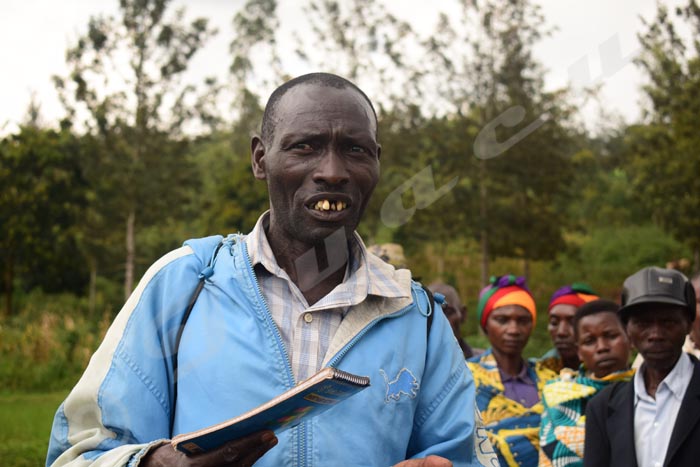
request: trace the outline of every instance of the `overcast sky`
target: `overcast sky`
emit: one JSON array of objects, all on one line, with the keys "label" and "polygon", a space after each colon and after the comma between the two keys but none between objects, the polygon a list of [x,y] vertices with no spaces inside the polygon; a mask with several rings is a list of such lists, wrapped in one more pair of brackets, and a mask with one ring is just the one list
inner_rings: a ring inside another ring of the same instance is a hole
[{"label": "overcast sky", "polygon": [[[639,17],[652,18],[657,0],[539,0],[549,24],[558,28],[553,36],[544,40],[536,49],[536,54],[547,70],[546,81],[550,89],[572,83],[576,86],[600,83],[605,112],[623,117],[628,122],[636,120],[640,114],[640,88],[643,78],[638,68],[628,62],[639,46],[635,35],[643,28]],[[55,121],[63,114],[51,81],[52,74],[65,74],[64,55],[66,49],[86,27],[89,17],[94,14],[116,12],[118,0],[3,0],[0,9],[0,61],[3,67],[0,76],[0,135],[14,130],[25,114],[32,92],[37,96],[44,119],[49,122]],[[244,0],[176,0],[175,4],[186,5],[189,14],[208,17],[221,32],[196,59],[195,66],[205,74],[224,76],[229,64],[228,45],[231,38],[230,20]],[[431,30],[435,18],[435,6],[446,0],[387,0],[390,6],[420,29]],[[590,121],[598,118],[597,107],[590,107],[584,115]]]}]

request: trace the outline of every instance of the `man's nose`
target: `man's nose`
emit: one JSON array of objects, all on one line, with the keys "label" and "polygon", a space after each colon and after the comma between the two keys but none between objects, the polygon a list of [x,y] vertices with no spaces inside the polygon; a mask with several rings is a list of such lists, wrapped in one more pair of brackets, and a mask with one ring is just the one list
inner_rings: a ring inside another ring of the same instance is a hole
[{"label": "man's nose", "polygon": [[317,182],[324,182],[331,185],[338,185],[346,183],[349,181],[349,174],[346,166],[346,162],[342,156],[336,148],[329,148],[323,155],[313,173],[313,180]]},{"label": "man's nose", "polygon": [[651,340],[664,340],[666,337],[666,333],[662,324],[658,322],[653,322],[649,327],[647,331],[647,338]]}]

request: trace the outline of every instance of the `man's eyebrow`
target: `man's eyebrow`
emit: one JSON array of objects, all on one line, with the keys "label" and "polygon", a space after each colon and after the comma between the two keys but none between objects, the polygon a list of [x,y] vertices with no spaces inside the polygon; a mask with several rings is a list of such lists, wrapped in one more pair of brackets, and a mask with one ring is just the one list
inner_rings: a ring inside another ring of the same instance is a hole
[{"label": "man's eyebrow", "polygon": [[319,132],[304,130],[294,130],[286,133],[280,134],[280,141],[283,143],[288,143],[292,141],[308,139],[319,139],[324,137],[323,133]]},{"label": "man's eyebrow", "polygon": [[[329,139],[329,134],[325,131],[318,131],[301,129],[299,130],[291,130],[285,133],[280,133],[279,138],[282,145],[287,144],[293,141],[302,140],[322,140]],[[355,141],[378,144],[374,135],[373,132],[360,129],[361,130],[353,131],[349,130],[340,135],[339,140],[342,142],[351,142]]]}]

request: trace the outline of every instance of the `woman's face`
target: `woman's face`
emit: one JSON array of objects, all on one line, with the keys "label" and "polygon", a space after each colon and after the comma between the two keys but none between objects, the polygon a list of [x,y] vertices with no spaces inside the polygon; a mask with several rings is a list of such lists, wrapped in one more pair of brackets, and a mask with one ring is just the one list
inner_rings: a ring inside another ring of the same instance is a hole
[{"label": "woman's face", "polygon": [[528,341],[533,329],[533,320],[531,314],[524,307],[517,305],[507,305],[495,309],[490,313],[485,324],[484,330],[488,338],[493,349],[505,355],[517,356],[521,356],[524,348]]},{"label": "woman's face", "polygon": [[630,343],[622,325],[615,313],[607,311],[585,316],[577,322],[577,332],[578,355],[587,370],[592,372],[598,379],[611,373],[626,369],[629,365]]}]

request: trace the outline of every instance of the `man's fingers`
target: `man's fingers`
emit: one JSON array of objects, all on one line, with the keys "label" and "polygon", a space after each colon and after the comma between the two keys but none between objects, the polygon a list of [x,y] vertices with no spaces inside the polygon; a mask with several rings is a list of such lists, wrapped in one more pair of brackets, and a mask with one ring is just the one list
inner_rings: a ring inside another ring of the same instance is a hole
[{"label": "man's fingers", "polygon": [[395,465],[394,467],[452,467],[452,462],[445,458],[433,455],[431,455],[425,458],[406,460]]},{"label": "man's fingers", "polygon": [[246,456],[241,459],[238,463],[234,464],[237,467],[250,467],[268,451],[277,444],[278,441],[276,437],[273,437],[270,441],[265,444],[259,445],[255,450],[251,452]]},{"label": "man's fingers", "polygon": [[277,439],[272,431],[261,431],[242,438],[230,441],[218,448],[208,453],[197,455],[198,465],[227,466],[250,466],[270,449],[277,444]]}]

